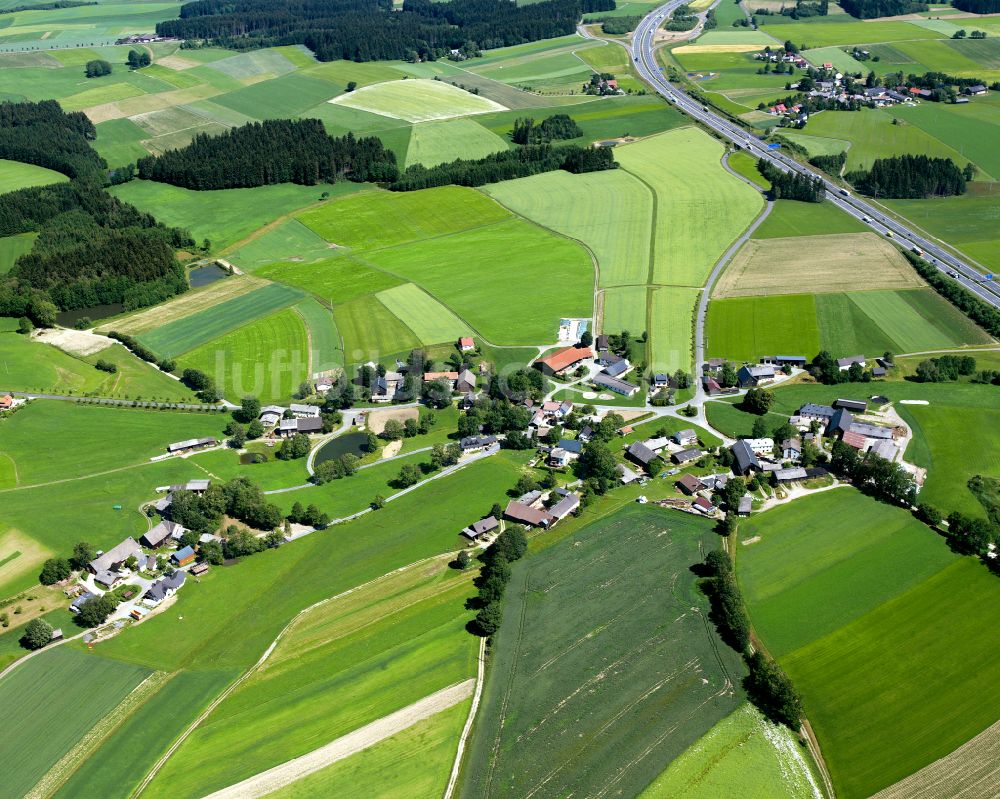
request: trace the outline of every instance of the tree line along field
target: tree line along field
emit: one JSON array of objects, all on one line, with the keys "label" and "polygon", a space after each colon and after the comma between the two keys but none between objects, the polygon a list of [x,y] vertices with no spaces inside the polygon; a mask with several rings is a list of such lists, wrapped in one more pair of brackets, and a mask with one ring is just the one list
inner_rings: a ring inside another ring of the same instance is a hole
[{"label": "tree line along field", "polygon": [[650,783],[669,762],[740,704],[740,664],[734,652],[721,648],[701,615],[707,611],[688,568],[713,542],[708,524],[694,518],[633,505],[579,529],[516,565],[506,596],[503,625],[497,635],[480,708],[470,743],[461,796],[528,796],[543,789],[547,795],[569,790],[597,794],[608,791],[632,795]]},{"label": "tree line along field", "polygon": [[[753,524],[743,532],[762,536],[759,542],[739,549],[738,568],[752,618],[766,646],[776,638],[778,659],[803,697],[805,710],[817,735],[838,796],[865,797],[943,757],[994,722],[1000,708],[983,686],[995,678],[996,665],[989,655],[999,584],[978,561],[950,554],[944,541],[925,528],[905,531],[914,522],[903,509],[874,509],[875,501],[859,496],[847,500],[842,489],[798,501],[768,513],[767,525]],[[809,597],[812,619],[797,609],[803,597]],[[901,558],[909,565],[887,582],[886,573],[898,569]],[[832,513],[830,495],[837,495],[836,512]],[[914,552],[914,545],[925,550],[923,559]],[[886,520],[886,513],[898,516],[898,521]],[[909,536],[910,545],[894,538]],[[831,522],[834,517],[854,523]]]}]

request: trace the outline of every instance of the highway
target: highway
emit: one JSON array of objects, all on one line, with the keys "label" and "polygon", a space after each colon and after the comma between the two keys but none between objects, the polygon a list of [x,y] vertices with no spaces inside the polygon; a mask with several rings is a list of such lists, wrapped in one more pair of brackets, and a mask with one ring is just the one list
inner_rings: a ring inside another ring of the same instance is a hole
[{"label": "highway", "polygon": [[995,308],[1000,308],[1000,285],[984,279],[980,272],[907,226],[885,215],[875,206],[852,194],[815,171],[777,150],[771,150],[756,136],[713,111],[688,95],[681,87],[666,78],[655,57],[655,33],[672,11],[690,0],[671,0],[648,14],[635,29],[629,50],[633,58],[637,72],[652,88],[683,112],[755,157],[767,159],[784,172],[793,172],[823,179],[829,200],[847,213],[866,224],[875,232],[912,251],[918,251],[923,259]]}]

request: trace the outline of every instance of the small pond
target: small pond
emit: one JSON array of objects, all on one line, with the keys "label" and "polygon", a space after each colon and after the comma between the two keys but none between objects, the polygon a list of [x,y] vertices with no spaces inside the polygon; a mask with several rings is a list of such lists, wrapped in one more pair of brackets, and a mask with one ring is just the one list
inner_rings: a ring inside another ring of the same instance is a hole
[{"label": "small pond", "polygon": [[349,453],[361,457],[366,454],[364,447],[367,441],[367,434],[360,432],[355,432],[342,435],[330,440],[317,451],[314,462],[314,466],[329,460],[333,460]]},{"label": "small pond", "polygon": [[63,326],[71,328],[75,326],[78,321],[84,318],[88,318],[93,322],[122,313],[124,309],[123,305],[119,303],[106,304],[60,312],[56,316],[57,323]]},{"label": "small pond", "polygon": [[229,272],[214,264],[212,264],[190,270],[188,277],[191,288],[197,288],[208,285],[229,276]]}]

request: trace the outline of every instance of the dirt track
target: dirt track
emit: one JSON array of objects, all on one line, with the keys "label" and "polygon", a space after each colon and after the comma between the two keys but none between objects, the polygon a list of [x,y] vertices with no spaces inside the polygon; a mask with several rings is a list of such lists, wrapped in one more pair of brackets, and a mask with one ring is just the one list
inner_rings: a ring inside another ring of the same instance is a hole
[{"label": "dirt track", "polygon": [[338,761],[374,745],[422,721],[457,704],[472,695],[476,680],[470,679],[441,690],[397,711],[343,736],[311,752],[209,795],[204,799],[253,799],[264,796]]}]

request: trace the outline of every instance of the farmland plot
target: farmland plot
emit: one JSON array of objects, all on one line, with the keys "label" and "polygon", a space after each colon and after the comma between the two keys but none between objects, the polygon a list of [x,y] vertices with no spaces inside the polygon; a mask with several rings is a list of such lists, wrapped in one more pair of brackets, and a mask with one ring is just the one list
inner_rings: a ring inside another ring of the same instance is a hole
[{"label": "farmland plot", "polygon": [[402,81],[390,81],[360,88],[333,98],[329,102],[412,122],[421,122],[505,110],[500,104],[481,96],[472,94],[442,81],[418,79]]},{"label": "farmland plot", "polygon": [[703,616],[707,608],[688,567],[703,557],[702,547],[715,546],[708,522],[658,509],[633,506],[581,529],[551,547],[517,564],[506,594],[503,625],[499,631],[468,758],[462,796],[481,797],[547,795],[634,795],[661,773],[662,768],[740,703],[738,683],[742,668],[735,653],[721,647]]}]

